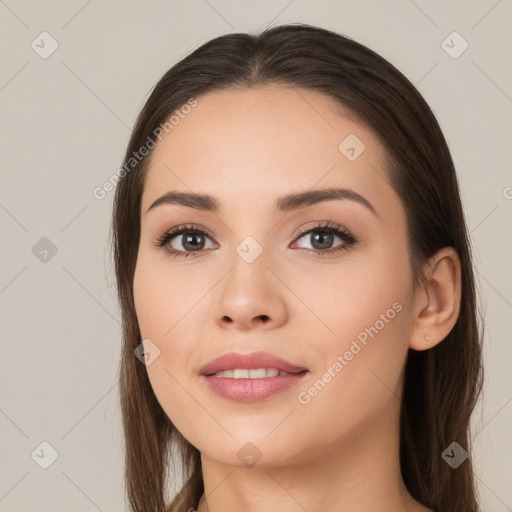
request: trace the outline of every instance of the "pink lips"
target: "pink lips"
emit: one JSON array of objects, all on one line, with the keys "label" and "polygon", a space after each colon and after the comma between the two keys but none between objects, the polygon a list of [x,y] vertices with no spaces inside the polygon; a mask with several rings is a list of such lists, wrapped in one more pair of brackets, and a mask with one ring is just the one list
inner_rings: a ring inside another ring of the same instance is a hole
[{"label": "pink lips", "polygon": [[308,369],[303,367],[299,367],[292,364],[267,352],[257,352],[249,354],[242,354],[232,352],[216,358],[200,368],[199,373],[202,375],[211,375],[224,370],[229,370],[239,368],[251,369],[266,368],[275,368],[290,373],[297,373]]},{"label": "pink lips", "polygon": [[[293,387],[309,373],[306,368],[297,366],[266,352],[258,352],[250,354],[229,353],[215,359],[200,368],[201,379],[209,386],[211,391],[224,398],[240,402],[253,402],[267,398],[279,392]],[[274,368],[292,375],[280,375],[273,377],[265,377],[253,379],[247,378],[236,379],[227,377],[216,377],[215,373],[226,370],[243,369],[258,369],[261,368]]]}]

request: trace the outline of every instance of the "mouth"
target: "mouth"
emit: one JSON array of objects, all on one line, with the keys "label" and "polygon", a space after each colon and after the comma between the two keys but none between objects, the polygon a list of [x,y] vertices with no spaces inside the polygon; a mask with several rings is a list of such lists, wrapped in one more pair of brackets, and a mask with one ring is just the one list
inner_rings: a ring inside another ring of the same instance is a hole
[{"label": "mouth", "polygon": [[294,365],[269,353],[263,352],[249,354],[229,353],[215,359],[200,369],[200,377],[215,394],[229,400],[240,402],[253,402],[266,399],[280,392],[293,388],[310,372],[306,368]]},{"label": "mouth", "polygon": [[252,379],[271,378],[286,375],[295,375],[306,372],[308,370],[304,370],[299,372],[288,372],[274,368],[266,368],[252,369],[238,368],[236,369],[224,370],[211,374],[205,376],[210,377],[221,377],[235,379]]},{"label": "mouth", "polygon": [[[267,374],[263,375],[263,370],[270,373],[269,377],[276,377],[280,374],[275,374],[276,370],[285,374],[295,374],[308,369],[304,367],[295,365],[279,357],[267,352],[256,352],[244,354],[243,353],[231,352],[218,357],[201,367],[199,371],[200,375],[211,376],[221,372],[226,372],[233,371],[233,375],[227,374],[231,378],[258,378],[267,377]],[[254,377],[251,377],[251,371],[255,370],[259,373],[253,372]]]}]

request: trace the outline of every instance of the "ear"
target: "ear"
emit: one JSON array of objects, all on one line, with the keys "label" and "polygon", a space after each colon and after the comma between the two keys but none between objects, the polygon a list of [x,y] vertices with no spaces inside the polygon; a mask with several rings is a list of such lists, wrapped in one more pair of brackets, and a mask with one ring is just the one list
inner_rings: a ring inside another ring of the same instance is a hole
[{"label": "ear", "polygon": [[449,334],[456,322],[460,311],[461,289],[461,268],[459,256],[453,247],[445,247],[440,250],[429,260],[425,274],[425,278],[415,291],[415,304],[409,346],[413,349],[419,351],[431,348],[439,343]]}]

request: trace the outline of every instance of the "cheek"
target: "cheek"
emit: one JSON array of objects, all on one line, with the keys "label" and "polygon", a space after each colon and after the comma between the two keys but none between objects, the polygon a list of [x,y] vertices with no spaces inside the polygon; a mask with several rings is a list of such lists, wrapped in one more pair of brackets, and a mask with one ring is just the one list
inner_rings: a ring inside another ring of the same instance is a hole
[{"label": "cheek", "polygon": [[176,368],[184,369],[184,364],[189,358],[193,345],[187,342],[182,329],[187,320],[186,316],[193,303],[189,287],[180,287],[178,282],[174,281],[171,273],[161,269],[149,260],[142,260],[137,265],[134,277],[134,300],[137,318],[142,338],[151,340],[160,349],[160,355],[152,364],[147,366],[148,375],[153,378],[158,374],[160,379],[169,379],[169,376],[165,377],[165,370],[172,374],[176,373]]},{"label": "cheek", "polygon": [[158,401],[167,415],[179,430],[186,429],[188,423],[185,419],[190,416],[196,405],[187,390],[188,369],[187,364],[196,349],[193,332],[187,328],[188,322],[194,324],[192,307],[199,299],[201,292],[192,286],[180,286],[180,281],[173,278],[173,274],[166,265],[156,265],[154,261],[141,255],[134,274],[134,300],[136,313],[142,339],[148,339],[158,347],[160,353],[146,368],[151,385]]},{"label": "cheek", "polygon": [[[400,314],[407,299],[410,284],[406,264],[398,261],[391,264],[383,259],[379,260],[370,258],[359,261],[354,258],[331,268],[326,272],[299,278],[287,275],[288,280],[292,281],[294,294],[307,306],[304,322],[316,333],[316,337],[325,340],[329,346],[339,349],[346,343],[360,335],[360,339],[364,342],[366,329],[376,325],[379,335],[396,330]],[[299,304],[299,308],[305,308]]]},{"label": "cheek", "polygon": [[318,363],[314,370],[316,376],[298,391],[303,393],[299,400],[305,411],[315,412],[314,416],[327,414],[337,426],[344,425],[349,430],[362,422],[377,418],[390,403],[396,401],[400,393],[401,375],[408,349],[409,315],[407,304],[410,299],[408,274],[398,261],[394,267],[388,261],[366,266],[362,271],[331,275],[326,282],[316,280],[316,287],[312,288],[309,279],[305,288],[295,290],[299,296],[306,297],[308,305],[315,314],[307,315],[309,319],[301,332],[309,332],[309,337],[315,341],[314,353],[318,356]]},{"label": "cheek", "polygon": [[133,284],[135,309],[142,337],[164,341],[170,333],[180,317],[186,314],[187,294],[191,288],[181,286],[166,266],[156,262],[142,253],[139,257],[135,271]]}]

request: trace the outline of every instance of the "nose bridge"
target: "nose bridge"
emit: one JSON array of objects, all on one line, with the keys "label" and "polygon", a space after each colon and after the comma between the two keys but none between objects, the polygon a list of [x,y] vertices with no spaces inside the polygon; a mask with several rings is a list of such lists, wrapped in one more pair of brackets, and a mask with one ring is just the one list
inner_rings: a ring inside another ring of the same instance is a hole
[{"label": "nose bridge", "polygon": [[233,253],[229,258],[231,279],[236,275],[237,279],[250,282],[256,292],[259,288],[260,293],[266,289],[270,292],[279,286],[279,281],[274,274],[275,270],[281,267],[280,257],[283,253],[281,246],[285,241],[279,231],[275,217],[269,215],[263,210],[253,210],[239,215],[237,231],[232,224]]},{"label": "nose bridge", "polygon": [[245,284],[251,288],[250,292],[256,294],[262,294],[271,284],[268,280],[270,262],[269,260],[270,252],[254,235],[247,235],[234,248],[234,253],[231,259],[231,271],[228,280],[232,286],[235,282],[241,286]]}]

